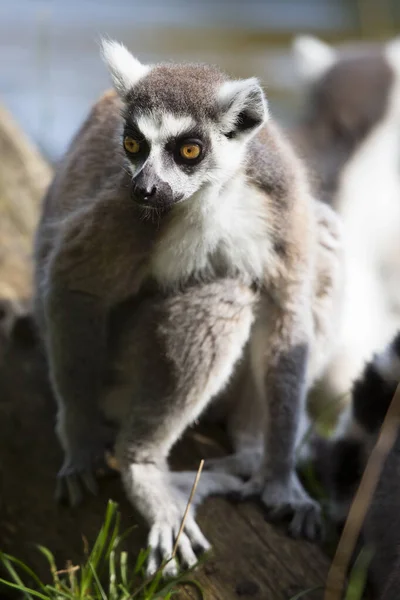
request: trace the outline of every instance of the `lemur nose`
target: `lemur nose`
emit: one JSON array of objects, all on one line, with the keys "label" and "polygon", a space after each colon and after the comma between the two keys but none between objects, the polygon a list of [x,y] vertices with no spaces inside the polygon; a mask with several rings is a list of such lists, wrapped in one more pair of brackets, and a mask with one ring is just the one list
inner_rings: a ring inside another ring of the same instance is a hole
[{"label": "lemur nose", "polygon": [[139,198],[143,200],[147,200],[149,199],[155,195],[158,188],[154,185],[150,187],[144,187],[139,185],[135,185],[134,192],[136,196],[141,197]]}]

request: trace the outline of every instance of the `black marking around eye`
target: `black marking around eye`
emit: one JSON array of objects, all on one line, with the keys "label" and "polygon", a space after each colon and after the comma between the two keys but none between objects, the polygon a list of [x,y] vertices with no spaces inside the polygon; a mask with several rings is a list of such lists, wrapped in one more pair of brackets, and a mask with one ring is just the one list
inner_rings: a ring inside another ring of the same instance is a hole
[{"label": "black marking around eye", "polygon": [[[179,166],[186,174],[191,174],[196,166],[200,164],[203,161],[207,154],[210,146],[210,141],[207,136],[197,128],[193,128],[192,130],[186,132],[178,137],[172,138],[167,142],[165,148],[175,164]],[[186,159],[180,155],[180,151],[181,147],[186,144],[194,144],[200,146],[201,151],[199,156],[194,159]]]},{"label": "black marking around eye", "polygon": [[147,158],[150,152],[150,146],[149,144],[139,129],[132,124],[126,124],[123,135],[123,139],[128,136],[134,139],[139,142],[140,148],[138,152],[134,153],[130,153],[124,148],[126,155],[130,161],[136,164],[139,162],[143,163]]},{"label": "black marking around eye", "polygon": [[181,145],[187,140],[198,141],[204,146],[206,145],[208,140],[203,131],[197,127],[193,127],[178,136],[170,138],[167,142],[165,146],[167,150],[172,151],[179,145]]},{"label": "black marking around eye", "polygon": [[146,139],[143,134],[138,127],[133,124],[129,123],[127,123],[124,129],[124,137],[127,136],[133,137],[135,139],[140,142],[145,142],[148,146],[148,143]]}]

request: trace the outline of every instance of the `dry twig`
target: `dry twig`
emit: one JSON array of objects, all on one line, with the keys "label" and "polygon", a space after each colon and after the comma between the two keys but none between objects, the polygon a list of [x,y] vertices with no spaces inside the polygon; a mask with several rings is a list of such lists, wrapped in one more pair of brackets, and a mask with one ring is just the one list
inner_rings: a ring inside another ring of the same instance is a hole
[{"label": "dry twig", "polygon": [[171,558],[173,559],[176,555],[179,539],[181,535],[184,528],[188,513],[190,509],[196,489],[199,481],[204,464],[204,458],[200,462],[198,470],[193,484],[189,498],[182,520],[175,543],[172,554]]}]

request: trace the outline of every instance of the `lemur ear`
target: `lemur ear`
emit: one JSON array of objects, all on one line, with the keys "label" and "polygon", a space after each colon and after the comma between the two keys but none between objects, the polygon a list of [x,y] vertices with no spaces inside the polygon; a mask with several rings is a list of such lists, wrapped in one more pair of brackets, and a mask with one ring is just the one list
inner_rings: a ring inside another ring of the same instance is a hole
[{"label": "lemur ear", "polygon": [[102,40],[101,47],[103,60],[107,66],[112,78],[114,86],[121,97],[125,96],[136,83],[149,72],[150,67],[142,64],[120,43],[109,40]]},{"label": "lemur ear", "polygon": [[224,82],[221,86],[218,92],[218,101],[221,111],[220,121],[222,128],[224,134],[230,137],[237,137],[240,135],[249,135],[253,133],[267,120],[269,115],[267,102],[263,91],[256,77],[243,80],[237,80]]},{"label": "lemur ear", "polygon": [[337,61],[337,55],[335,49],[329,45],[315,37],[306,35],[299,35],[293,40],[292,49],[297,71],[301,78],[306,83],[311,83],[317,80]]}]

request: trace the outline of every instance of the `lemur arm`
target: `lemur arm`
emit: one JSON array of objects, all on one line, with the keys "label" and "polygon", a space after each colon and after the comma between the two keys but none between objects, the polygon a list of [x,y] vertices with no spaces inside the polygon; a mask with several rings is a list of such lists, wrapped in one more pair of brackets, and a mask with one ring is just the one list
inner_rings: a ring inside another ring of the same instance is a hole
[{"label": "lemur arm", "polygon": [[[99,397],[103,381],[106,355],[107,325],[108,314],[113,305],[135,291],[134,287],[140,270],[138,256],[134,254],[131,241],[122,234],[115,240],[115,223],[112,215],[101,221],[95,211],[85,210],[70,217],[64,225],[49,261],[44,292],[44,308],[46,323],[46,341],[48,349],[50,373],[59,408],[58,413],[57,431],[65,453],[65,462],[60,474],[62,479],[78,473],[89,473],[99,463],[103,461],[105,447],[112,442],[113,435],[108,425],[104,421],[99,408]],[[73,503],[79,502],[80,494],[76,488],[73,493],[69,492]],[[86,487],[94,490],[93,478],[87,478]],[[65,494],[66,490],[64,485],[59,491],[60,500]]]}]

